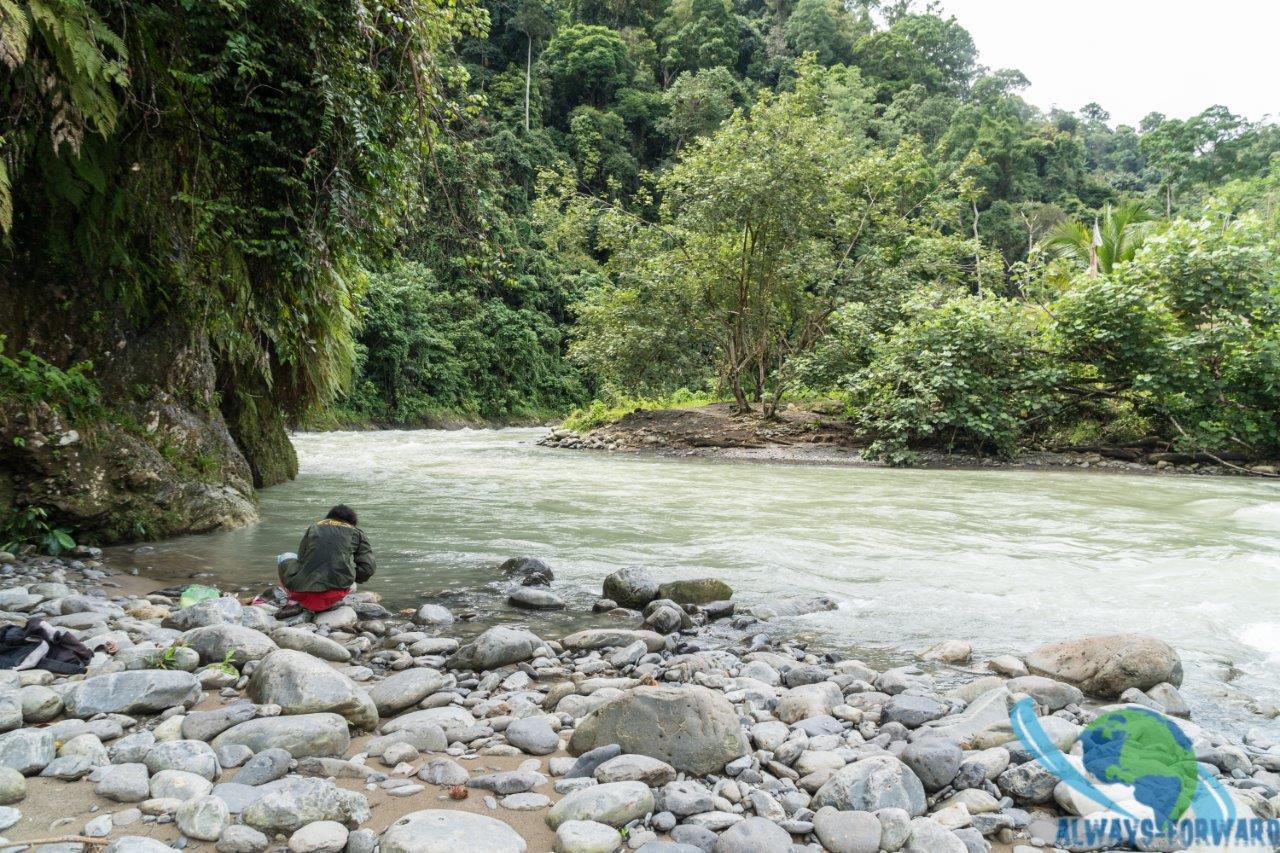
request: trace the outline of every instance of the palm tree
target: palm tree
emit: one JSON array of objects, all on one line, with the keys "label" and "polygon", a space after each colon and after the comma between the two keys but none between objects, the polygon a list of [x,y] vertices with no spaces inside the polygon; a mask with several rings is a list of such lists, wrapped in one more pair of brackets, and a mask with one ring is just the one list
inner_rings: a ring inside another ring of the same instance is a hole
[{"label": "palm tree", "polygon": [[1041,241],[1040,246],[1054,256],[1068,258],[1078,262],[1092,273],[1111,273],[1116,265],[1132,260],[1154,225],[1152,212],[1146,204],[1141,202],[1128,202],[1113,208],[1110,204],[1105,206],[1100,220],[1096,218],[1092,227],[1078,220],[1066,220],[1049,230]]}]

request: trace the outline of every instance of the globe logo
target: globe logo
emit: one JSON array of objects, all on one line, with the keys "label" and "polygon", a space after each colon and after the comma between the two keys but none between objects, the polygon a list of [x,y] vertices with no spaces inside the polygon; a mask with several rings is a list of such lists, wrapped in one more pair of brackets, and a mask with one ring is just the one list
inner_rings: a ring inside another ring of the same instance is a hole
[{"label": "globe logo", "polygon": [[1192,804],[1199,784],[1199,770],[1190,740],[1177,726],[1159,714],[1141,708],[1123,708],[1111,711],[1091,722],[1081,734],[1084,766],[1090,776],[1101,783],[1121,783],[1132,786],[1136,801],[1151,808],[1160,826],[1179,820]]}]

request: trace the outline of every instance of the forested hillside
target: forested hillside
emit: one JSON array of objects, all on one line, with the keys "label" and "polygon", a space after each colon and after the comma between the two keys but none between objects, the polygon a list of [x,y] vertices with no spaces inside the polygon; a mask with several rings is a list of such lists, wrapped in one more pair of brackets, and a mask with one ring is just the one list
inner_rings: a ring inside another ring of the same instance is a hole
[{"label": "forested hillside", "polygon": [[985,67],[964,24],[920,4],[797,0],[515,0],[475,4],[404,0],[373,7],[342,0],[196,4],[175,0],[0,0],[0,282],[4,286],[0,497],[116,539],[224,525],[252,515],[252,489],[293,475],[288,424],[424,424],[443,418],[512,419],[562,414],[589,401],[687,393],[725,397],[766,414],[784,399],[835,398],[881,457],[904,462],[919,443],[1007,454],[1021,442],[1165,441],[1252,458],[1276,451],[1280,361],[1277,307],[1280,129],[1213,106],[1187,120],[1149,114],[1136,129],[1109,121],[1105,91],[1075,112],[1044,112],[1023,100],[1020,72]]}]

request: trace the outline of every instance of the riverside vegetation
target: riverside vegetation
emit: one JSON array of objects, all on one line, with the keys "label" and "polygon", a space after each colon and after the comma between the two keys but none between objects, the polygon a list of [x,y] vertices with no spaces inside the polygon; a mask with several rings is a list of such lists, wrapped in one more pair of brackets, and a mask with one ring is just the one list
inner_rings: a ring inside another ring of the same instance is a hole
[{"label": "riverside vegetation", "polygon": [[782,401],[834,400],[869,456],[905,464],[921,449],[1010,455],[1025,447],[1103,447],[1155,441],[1167,452],[1210,454],[1236,465],[1277,454],[1277,128],[1213,106],[1187,119],[1150,114],[1136,127],[1114,124],[1099,104],[1046,113],[1025,102],[1019,72],[984,67],[962,23],[910,2],[687,0],[641,3],[399,0],[372,8],[342,0],[292,0],[264,10],[238,0],[197,9],[163,0],[4,0],[0,5],[0,285],[7,310],[0,319],[0,504],[45,510],[50,528],[103,542],[230,527],[255,518],[255,489],[293,477],[297,463],[284,430],[295,424],[407,424],[556,417],[591,401],[712,397],[770,416]]},{"label": "riverside vegetation", "polygon": [[[1082,727],[1118,703],[1177,718],[1201,766],[1219,778],[1242,817],[1272,819],[1280,812],[1280,741],[1262,727],[1249,727],[1242,738],[1201,729],[1179,692],[1183,669],[1176,651],[1155,638],[1126,634],[1068,640],[975,664],[966,643],[947,640],[919,653],[920,664],[880,670],[778,637],[770,620],[834,606],[825,597],[743,602],[719,579],[686,579],[660,584],[638,565],[607,575],[595,609],[603,626],[547,640],[518,622],[467,628],[434,602],[391,614],[368,593],[354,593],[332,611],[277,620],[273,603],[246,604],[229,594],[180,608],[177,589],[128,592],[138,581],[112,572],[95,549],[82,547],[62,558],[0,554],[0,616],[13,623],[36,615],[93,643],[110,639],[118,650],[97,655],[85,676],[6,670],[0,686],[0,847],[159,853],[178,848],[244,853],[286,848],[293,853],[443,853],[463,843],[486,853],[612,853],[620,848],[653,853],[982,853],[996,844],[1019,853],[1055,848],[1057,816],[1104,813],[1034,761],[1009,728],[1012,704],[1029,697],[1045,731],[1062,751],[1079,756]],[[551,565],[519,556],[491,570],[518,609],[559,607]],[[1276,709],[1255,704],[1253,712],[1275,717]]]}]

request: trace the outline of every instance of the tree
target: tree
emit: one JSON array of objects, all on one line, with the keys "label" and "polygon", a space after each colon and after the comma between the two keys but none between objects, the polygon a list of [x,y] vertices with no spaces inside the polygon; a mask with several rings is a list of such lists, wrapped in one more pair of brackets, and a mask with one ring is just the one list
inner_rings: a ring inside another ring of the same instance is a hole
[{"label": "tree", "polygon": [[549,38],[554,34],[556,27],[555,9],[545,0],[523,0],[514,17],[509,21],[509,26],[525,35],[527,41],[526,48],[526,59],[524,101],[524,128],[527,133],[530,128],[530,95],[532,71],[533,48],[535,40],[539,41]]},{"label": "tree", "polygon": [[630,81],[633,69],[625,43],[615,31],[603,26],[576,24],[561,29],[550,41],[542,59],[548,73],[557,105],[565,120],[577,105],[605,106],[615,91]]},{"label": "tree", "polygon": [[864,33],[850,14],[838,0],[800,0],[783,28],[787,42],[797,56],[812,52],[820,65],[850,64],[853,60],[853,43]]},{"label": "tree", "polygon": [[659,122],[659,128],[672,142],[678,151],[689,140],[714,132],[733,111],[741,93],[738,83],[726,68],[717,67],[694,72],[682,72],[661,97],[667,113]]},{"label": "tree", "polygon": [[694,71],[722,66],[734,67],[739,57],[738,38],[741,27],[727,0],[674,0],[669,8],[666,16],[658,26],[664,88],[680,71]]},{"label": "tree", "polygon": [[1111,274],[1119,264],[1131,262],[1153,227],[1151,212],[1143,202],[1130,202],[1117,207],[1105,206],[1100,220],[1092,224],[1077,220],[1066,220],[1051,228],[1041,242],[1041,246],[1055,256],[1067,258],[1094,273]]}]

